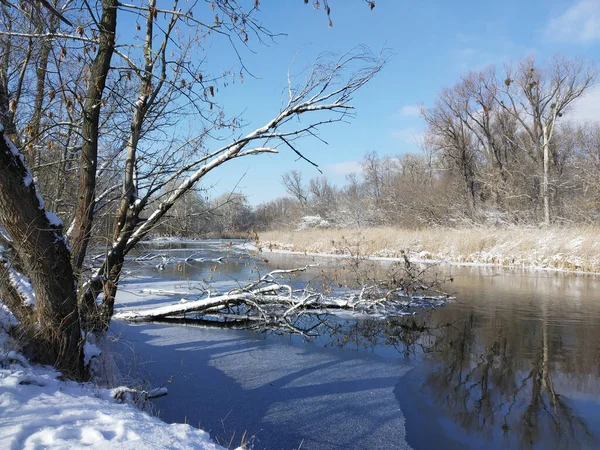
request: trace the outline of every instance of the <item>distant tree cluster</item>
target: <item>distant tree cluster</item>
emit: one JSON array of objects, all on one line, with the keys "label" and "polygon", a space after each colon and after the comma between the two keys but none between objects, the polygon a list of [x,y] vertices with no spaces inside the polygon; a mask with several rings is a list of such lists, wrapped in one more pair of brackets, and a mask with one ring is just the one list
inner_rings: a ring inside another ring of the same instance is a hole
[{"label": "distant tree cluster", "polygon": [[449,226],[483,224],[502,226],[520,224],[599,224],[600,217],[600,122],[576,123],[569,121],[569,112],[573,105],[596,81],[596,70],[584,61],[570,60],[556,57],[542,68],[532,59],[525,59],[515,67],[507,66],[501,73],[492,68],[468,74],[458,84],[441,92],[433,107],[421,111],[427,125],[422,153],[380,157],[373,151],[364,157],[360,173],[349,176],[344,187],[338,188],[331,185],[325,177],[317,177],[305,182],[300,171],[291,171],[283,176],[282,182],[291,198],[276,200],[257,207],[258,227],[266,229],[296,227],[304,215],[319,215],[335,226],[358,227],[369,225],[395,225],[409,227],[433,225]]},{"label": "distant tree cluster", "polygon": [[253,228],[255,220],[254,213],[245,195],[237,192],[223,194],[213,199],[203,195],[203,191],[190,191],[180,199],[178,203],[174,205],[170,212],[154,230],[154,235],[190,237],[244,237]]}]

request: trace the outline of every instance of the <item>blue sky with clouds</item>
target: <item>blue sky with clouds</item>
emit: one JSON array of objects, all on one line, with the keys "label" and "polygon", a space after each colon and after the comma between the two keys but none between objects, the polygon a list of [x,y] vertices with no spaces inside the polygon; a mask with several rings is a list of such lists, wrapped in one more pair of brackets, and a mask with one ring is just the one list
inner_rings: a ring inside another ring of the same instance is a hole
[{"label": "blue sky with clouds", "polygon": [[[295,58],[295,68],[307,64],[322,51],[343,52],[363,43],[376,52],[388,47],[395,55],[383,71],[366,88],[355,95],[356,116],[351,125],[333,125],[323,130],[320,136],[330,143],[326,145],[314,139],[302,140],[298,148],[317,163],[333,182],[343,184],[345,174],[359,169],[358,163],[366,152],[375,151],[384,156],[419,151],[416,141],[425,126],[419,116],[419,105],[430,106],[441,89],[455,84],[463,74],[492,65],[499,66],[533,54],[542,62],[554,54],[586,58],[600,63],[600,0],[559,1],[555,0],[458,1],[436,0],[377,0],[377,7],[371,12],[363,0],[331,0],[333,27],[328,28],[326,15],[300,0],[262,0],[259,18],[270,31],[287,33],[268,46],[251,45],[255,53],[243,52],[244,63],[257,78],[246,76],[243,84],[237,83],[218,90],[217,97],[229,113],[244,113],[248,131],[260,126],[277,113],[285,97],[286,75],[291,61]],[[217,171],[207,183],[216,184],[213,193],[217,194],[236,188],[248,195],[251,204],[257,204],[285,194],[280,182],[282,173],[294,169],[302,171],[306,178],[317,176],[317,171],[282,147],[279,154],[244,158]],[[572,117],[579,119],[600,118],[600,89],[596,88],[577,105]],[[210,65],[236,68],[235,61],[224,45],[217,42],[208,49]]]}]

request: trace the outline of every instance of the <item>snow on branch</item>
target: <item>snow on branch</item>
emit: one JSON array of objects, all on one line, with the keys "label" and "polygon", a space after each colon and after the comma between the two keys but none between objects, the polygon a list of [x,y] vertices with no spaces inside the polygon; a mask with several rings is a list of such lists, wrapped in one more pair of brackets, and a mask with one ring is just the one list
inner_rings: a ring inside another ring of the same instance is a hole
[{"label": "snow on branch", "polygon": [[292,283],[283,281],[291,276],[307,270],[311,265],[302,268],[272,271],[245,286],[231,290],[224,294],[192,301],[182,300],[175,304],[161,307],[138,310],[122,311],[115,314],[114,318],[129,321],[154,321],[175,318],[197,318],[205,320],[254,322],[262,327],[291,329],[295,332],[303,334],[316,325],[313,319],[308,321],[309,327],[299,325],[299,319],[304,315],[311,315],[312,319],[322,314],[332,314],[345,310],[355,314],[383,317],[394,317],[413,314],[416,307],[434,307],[443,306],[450,297],[446,295],[409,294],[408,290],[400,288],[388,289],[384,283],[370,285],[358,290],[330,292],[317,290],[309,286],[299,289],[294,288]]},{"label": "snow on branch", "polygon": [[[145,235],[149,233],[178,200],[209,172],[230,160],[244,156],[276,151],[276,145],[283,144],[292,148],[300,157],[304,158],[300,151],[292,145],[291,140],[306,136],[315,136],[318,128],[323,125],[344,120],[353,108],[350,103],[353,94],[375,76],[382,68],[386,61],[386,55],[374,55],[364,47],[358,47],[338,58],[332,60],[331,55],[324,55],[318,58],[311,68],[308,76],[302,85],[288,88],[290,94],[287,104],[278,115],[259,128],[213,152],[209,158],[203,156],[201,165],[194,167],[194,172],[174,189],[171,193],[130,236],[127,242],[127,252],[137,244]],[[306,125],[302,124],[289,132],[281,129],[294,118],[304,114],[323,110],[329,114],[329,118],[316,120]],[[257,144],[256,148],[245,150],[248,146]]]}]

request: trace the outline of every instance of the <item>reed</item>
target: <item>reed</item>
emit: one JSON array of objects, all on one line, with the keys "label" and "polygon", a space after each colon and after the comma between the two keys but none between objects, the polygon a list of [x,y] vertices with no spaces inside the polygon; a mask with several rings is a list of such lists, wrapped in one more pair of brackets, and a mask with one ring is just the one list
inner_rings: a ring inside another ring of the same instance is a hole
[{"label": "reed", "polygon": [[507,266],[529,267],[600,273],[600,229],[592,227],[583,228],[553,228],[541,229],[527,228],[507,229],[485,228],[468,228],[460,229],[438,228],[415,230],[381,227],[357,229],[312,229],[293,231],[272,231],[259,233],[259,246],[270,249],[325,254],[360,253],[369,256],[398,258],[405,252],[412,260],[442,260],[461,263],[493,264]]}]

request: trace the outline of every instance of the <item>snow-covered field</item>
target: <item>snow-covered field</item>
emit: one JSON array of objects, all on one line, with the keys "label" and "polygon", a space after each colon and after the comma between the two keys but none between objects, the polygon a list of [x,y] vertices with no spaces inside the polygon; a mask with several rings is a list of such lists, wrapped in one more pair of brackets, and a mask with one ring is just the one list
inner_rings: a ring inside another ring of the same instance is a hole
[{"label": "snow-covered field", "polygon": [[63,449],[89,448],[110,449],[217,449],[221,447],[212,442],[208,433],[186,424],[167,424],[145,413],[131,405],[117,402],[114,397],[120,388],[110,389],[99,388],[94,383],[79,383],[61,380],[60,373],[48,367],[30,364],[20,352],[16,343],[6,333],[17,321],[0,302],[0,449],[38,449],[42,448]]}]

